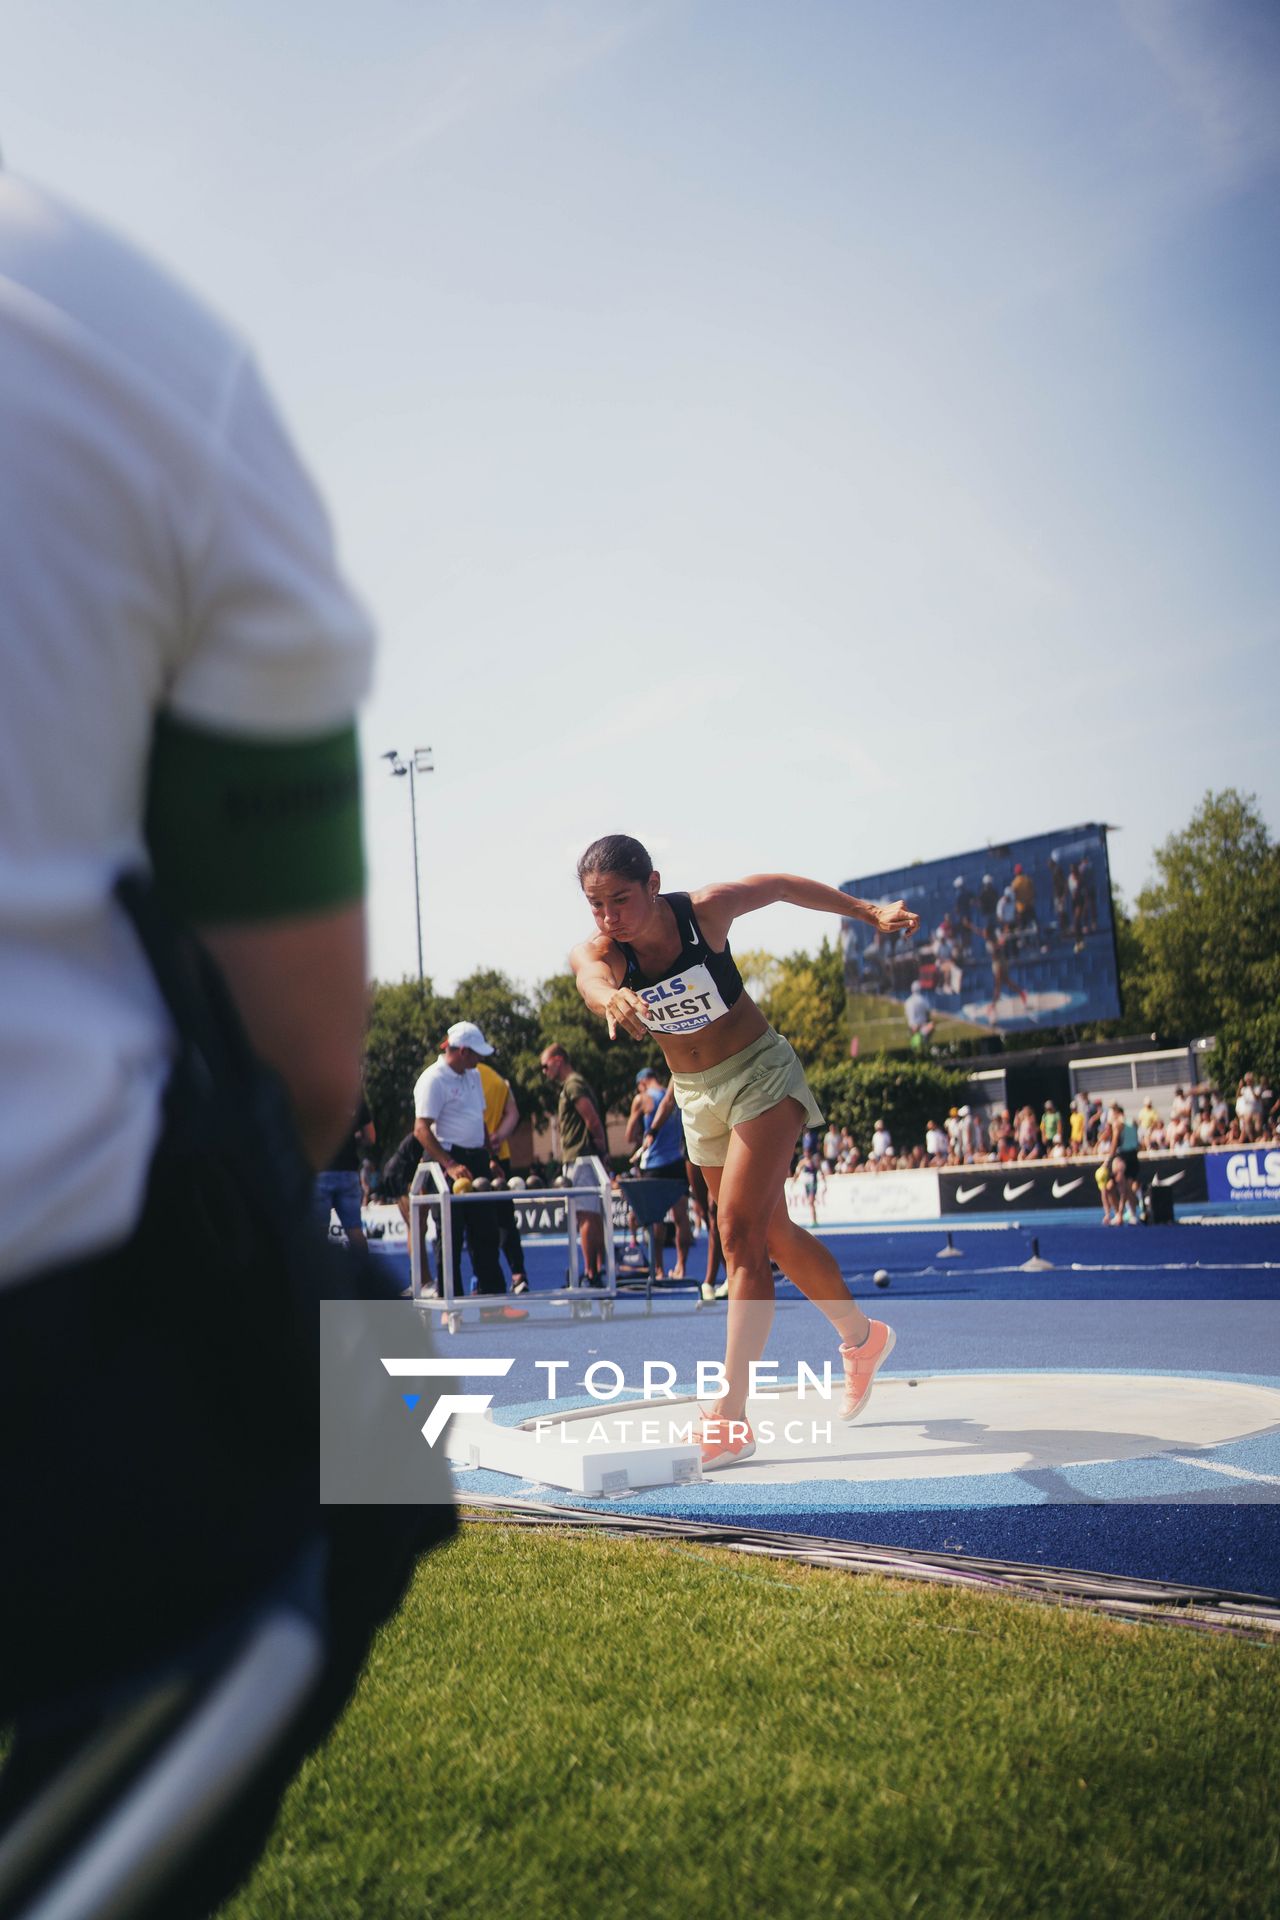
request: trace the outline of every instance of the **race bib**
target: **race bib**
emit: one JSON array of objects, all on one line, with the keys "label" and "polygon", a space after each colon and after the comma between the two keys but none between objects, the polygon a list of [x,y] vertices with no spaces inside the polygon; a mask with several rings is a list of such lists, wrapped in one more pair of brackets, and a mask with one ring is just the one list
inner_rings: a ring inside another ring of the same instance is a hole
[{"label": "race bib", "polygon": [[653,985],[636,990],[647,1006],[646,1018],[654,1030],[671,1033],[687,1033],[699,1030],[725,1014],[728,1009],[705,964],[698,964]]}]

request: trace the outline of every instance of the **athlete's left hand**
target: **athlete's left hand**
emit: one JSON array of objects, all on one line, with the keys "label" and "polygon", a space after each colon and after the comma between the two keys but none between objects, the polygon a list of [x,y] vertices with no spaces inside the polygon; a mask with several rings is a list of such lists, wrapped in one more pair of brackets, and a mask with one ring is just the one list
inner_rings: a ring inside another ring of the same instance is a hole
[{"label": "athlete's left hand", "polygon": [[635,1039],[643,1041],[650,1037],[651,1031],[645,1017],[647,1010],[645,1002],[631,989],[622,987],[616,989],[610,996],[603,1009],[611,1041],[616,1039],[619,1030],[623,1030]]},{"label": "athlete's left hand", "polygon": [[908,909],[902,899],[891,905],[873,907],[874,925],[882,932],[903,932],[913,934],[920,925],[919,915]]}]

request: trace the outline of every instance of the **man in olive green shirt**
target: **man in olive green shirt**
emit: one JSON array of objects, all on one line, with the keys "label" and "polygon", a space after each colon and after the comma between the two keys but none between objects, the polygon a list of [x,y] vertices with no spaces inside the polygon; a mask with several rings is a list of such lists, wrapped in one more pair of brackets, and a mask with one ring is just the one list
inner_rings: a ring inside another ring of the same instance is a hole
[{"label": "man in olive green shirt", "polygon": [[[608,1143],[600,1102],[582,1075],[573,1066],[562,1046],[557,1043],[547,1047],[540,1058],[543,1072],[557,1085],[560,1150],[569,1184],[595,1186],[595,1173],[586,1163],[586,1156],[597,1154],[607,1166]],[[599,1200],[583,1198],[578,1204],[579,1235],[587,1284],[603,1284],[604,1229]]]}]

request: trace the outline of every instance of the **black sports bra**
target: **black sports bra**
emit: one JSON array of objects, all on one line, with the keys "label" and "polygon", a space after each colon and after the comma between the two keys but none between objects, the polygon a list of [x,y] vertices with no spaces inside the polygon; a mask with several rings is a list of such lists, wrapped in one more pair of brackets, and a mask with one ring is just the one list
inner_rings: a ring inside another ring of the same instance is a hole
[{"label": "black sports bra", "polygon": [[687,892],[662,895],[674,914],[683,945],[676,960],[660,979],[643,974],[633,949],[624,942],[616,942],[627,964],[623,984],[633,990],[647,1003],[649,1022],[657,1033],[687,1034],[700,1030],[726,1014],[743,994],[743,982],[727,942],[721,953],[711,949],[703,936]]}]

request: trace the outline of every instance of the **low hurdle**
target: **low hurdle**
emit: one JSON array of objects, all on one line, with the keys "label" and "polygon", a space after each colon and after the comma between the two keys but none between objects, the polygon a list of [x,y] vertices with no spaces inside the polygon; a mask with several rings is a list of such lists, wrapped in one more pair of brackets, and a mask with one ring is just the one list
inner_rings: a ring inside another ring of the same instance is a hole
[{"label": "low hurdle", "polygon": [[[453,1257],[452,1210],[516,1200],[509,1190],[454,1193],[441,1165],[423,1156],[409,1190],[409,1245],[412,1298],[424,1309],[442,1313],[442,1326],[452,1334],[461,1331],[464,1307],[483,1309],[496,1305],[500,1297],[462,1292]],[[538,1199],[564,1205],[569,1239],[565,1287],[520,1295],[522,1306],[569,1304],[574,1318],[589,1317],[595,1310],[603,1320],[611,1319],[618,1296],[618,1277],[613,1233],[611,1177],[598,1156],[591,1155],[576,1163],[591,1169],[592,1183],[536,1190]],[[588,1199],[601,1208],[605,1250],[604,1285],[588,1286],[578,1272],[578,1221]],[[427,1219],[436,1217],[442,1289],[438,1294],[424,1272],[423,1248]]]}]

